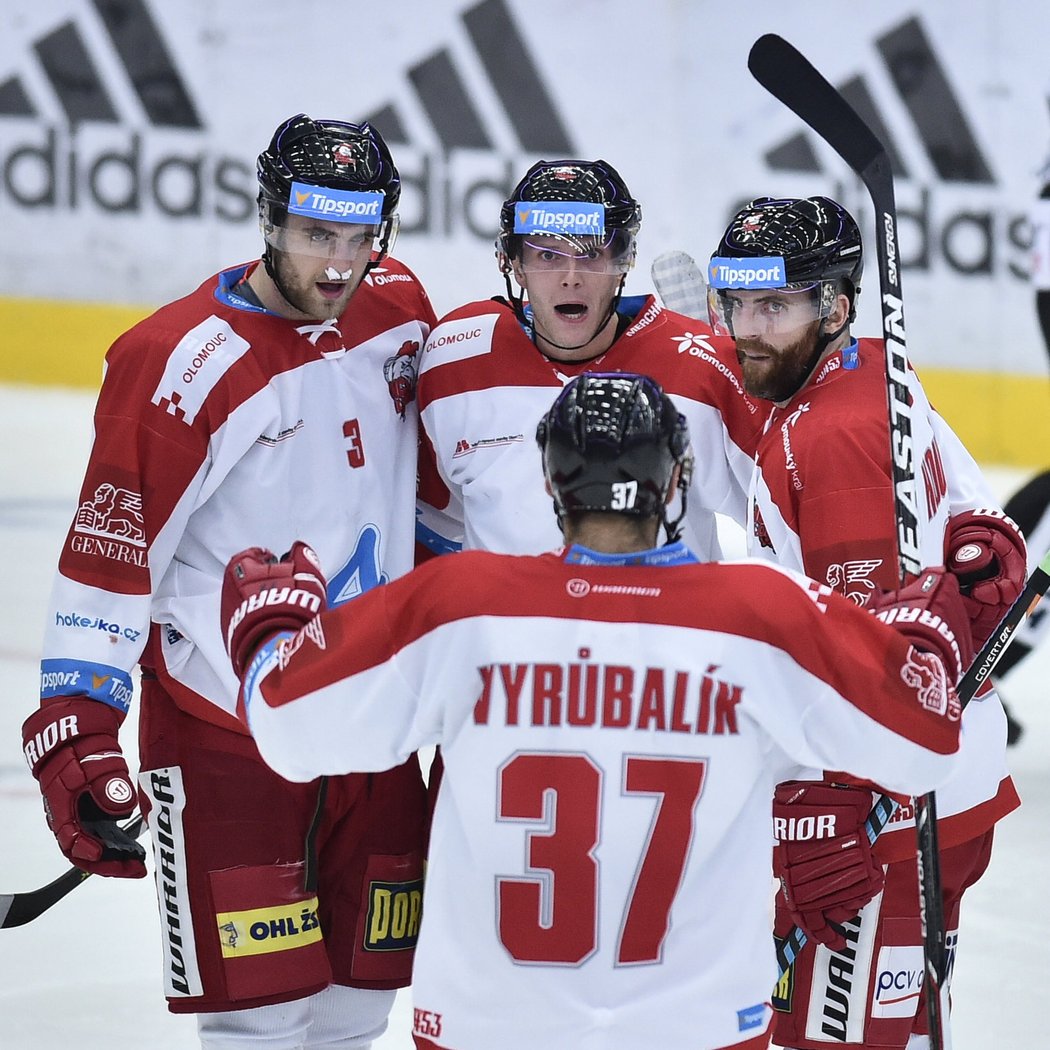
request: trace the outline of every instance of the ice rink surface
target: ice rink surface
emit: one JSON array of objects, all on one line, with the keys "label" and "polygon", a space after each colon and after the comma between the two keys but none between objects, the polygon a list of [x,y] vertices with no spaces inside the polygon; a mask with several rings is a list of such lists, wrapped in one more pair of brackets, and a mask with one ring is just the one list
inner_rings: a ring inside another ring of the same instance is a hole
[{"label": "ice rink surface", "polygon": [[[39,648],[46,602],[60,546],[73,512],[89,444],[92,398],[86,394],[0,387],[0,543],[0,684],[0,893],[35,888],[60,875],[67,866],[44,822],[38,791],[21,757],[19,725],[37,702]],[[192,1050],[197,1044],[193,1019],[167,1014],[161,994],[159,933],[152,879],[131,882],[93,877],[37,921],[18,929],[0,931],[0,1050]],[[1020,745],[1010,751],[1010,762],[1024,805],[1000,825],[990,870],[964,900],[953,1015],[954,1050],[1038,1050],[1046,1045],[1043,996],[1050,985],[1050,905],[1044,888],[1050,859],[1050,653],[1045,647],[1015,670],[1003,691],[1027,729]],[[387,1032],[374,1050],[410,1050],[410,998],[401,992]],[[1027,476],[1022,471],[987,468],[988,477],[1003,499]],[[125,726],[124,750],[134,748],[135,733]]]}]

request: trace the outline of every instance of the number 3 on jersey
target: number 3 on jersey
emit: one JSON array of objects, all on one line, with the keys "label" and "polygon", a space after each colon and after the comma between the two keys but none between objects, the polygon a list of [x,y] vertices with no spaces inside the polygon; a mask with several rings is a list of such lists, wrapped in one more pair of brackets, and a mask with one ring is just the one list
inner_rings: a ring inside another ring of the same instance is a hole
[{"label": "number 3 on jersey", "polygon": [[[536,874],[526,878],[500,877],[497,881],[498,935],[512,957],[519,962],[576,965],[593,955],[598,943],[599,866],[595,856],[601,829],[602,773],[587,754],[518,753],[499,770],[498,820],[542,822],[545,830],[527,832],[527,868]],[[634,755],[624,757],[623,794],[656,796],[657,804],[632,889],[625,904],[616,953],[617,965],[658,962],[669,926],[671,909],[680,884],[694,831],[694,812],[703,788],[707,760]]]},{"label": "number 3 on jersey", "polygon": [[346,421],[343,425],[343,433],[346,444],[346,452],[348,461],[351,467],[356,469],[364,465],[365,457],[359,423],[357,418]]}]

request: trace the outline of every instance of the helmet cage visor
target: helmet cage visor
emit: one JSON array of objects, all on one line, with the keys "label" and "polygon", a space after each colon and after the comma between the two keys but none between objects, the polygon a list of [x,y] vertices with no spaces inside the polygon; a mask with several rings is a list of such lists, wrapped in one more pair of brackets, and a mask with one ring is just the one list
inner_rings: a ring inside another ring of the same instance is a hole
[{"label": "helmet cage visor", "polygon": [[501,216],[501,230],[496,246],[501,268],[506,273],[515,262],[523,272],[563,272],[573,269],[602,274],[624,274],[632,268],[636,254],[635,236],[640,225],[634,212],[630,221],[624,222],[621,213],[593,200],[519,200],[505,203]]},{"label": "helmet cage visor", "polygon": [[625,274],[633,267],[637,251],[635,237],[631,231],[616,229],[597,236],[580,236],[564,233],[512,234],[500,236],[499,250],[516,264],[523,273],[566,272],[572,270],[594,274],[617,275]]},{"label": "helmet cage visor", "polygon": [[377,222],[364,222],[357,218],[322,217],[315,214],[291,211],[286,202],[261,194],[259,201],[259,223],[265,242],[275,250],[289,254],[302,255],[325,259],[355,258],[367,249],[369,262],[377,263],[393,249],[399,227],[399,216],[395,213]]},{"label": "helmet cage visor", "polygon": [[812,280],[790,281],[784,257],[779,255],[739,257],[715,255],[708,266],[709,310],[711,326],[718,334],[739,337],[775,338],[779,341],[830,315],[836,304],[837,281],[830,280]]}]

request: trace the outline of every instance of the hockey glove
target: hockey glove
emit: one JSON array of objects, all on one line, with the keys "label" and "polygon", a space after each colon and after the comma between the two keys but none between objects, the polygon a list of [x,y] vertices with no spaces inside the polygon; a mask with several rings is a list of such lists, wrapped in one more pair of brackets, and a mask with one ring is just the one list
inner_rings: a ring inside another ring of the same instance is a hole
[{"label": "hockey glove", "polygon": [[815,782],[791,781],[776,786],[773,803],[774,853],[774,875],[779,879],[781,896],[795,923],[811,938],[839,951],[847,946],[842,923],[849,921],[884,887],[884,871],[873,856],[864,824],[873,803],[869,790]]},{"label": "hockey glove", "polygon": [[935,654],[942,663],[950,684],[954,685],[972,661],[974,653],[969,617],[960,592],[957,578],[943,569],[925,569],[916,580],[899,590],[874,595],[869,602],[869,610],[879,619],[904,635],[915,649]]},{"label": "hockey glove", "polygon": [[23,750],[32,773],[39,782],[48,823],[66,857],[82,870],[105,876],[140,878],[146,876],[145,850],[136,840],[122,831],[117,822],[135,810],[136,792],[118,742],[118,731],[124,717],[121,712],[101,702],[83,697],[49,699],[23,723]]},{"label": "hockey glove", "polygon": [[298,541],[279,561],[271,551],[256,547],[237,553],[228,564],[224,576],[221,598],[221,617],[226,645],[235,673],[241,678],[257,649],[272,636],[282,631],[298,631],[326,607],[326,584],[316,553],[305,543]]},{"label": "hockey glove", "polygon": [[951,519],[948,526],[948,552],[947,567],[959,580],[965,606],[969,615],[974,646],[979,649],[983,646],[1024,588],[1027,572],[1027,555],[1025,542],[1020,530],[1010,517],[996,510],[983,509],[963,513]]}]

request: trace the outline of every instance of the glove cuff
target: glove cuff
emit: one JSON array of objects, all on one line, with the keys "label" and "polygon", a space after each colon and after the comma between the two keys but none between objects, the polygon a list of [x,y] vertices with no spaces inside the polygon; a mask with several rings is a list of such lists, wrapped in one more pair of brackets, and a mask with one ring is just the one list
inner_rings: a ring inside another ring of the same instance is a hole
[{"label": "glove cuff", "polygon": [[38,779],[41,768],[49,761],[60,747],[88,737],[99,736],[110,738],[116,747],[120,727],[125,717],[124,713],[102,702],[84,697],[60,697],[43,701],[41,707],[27,718],[22,726],[23,752],[32,774]]}]

